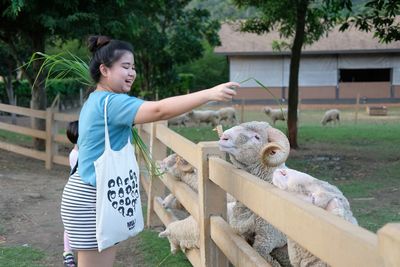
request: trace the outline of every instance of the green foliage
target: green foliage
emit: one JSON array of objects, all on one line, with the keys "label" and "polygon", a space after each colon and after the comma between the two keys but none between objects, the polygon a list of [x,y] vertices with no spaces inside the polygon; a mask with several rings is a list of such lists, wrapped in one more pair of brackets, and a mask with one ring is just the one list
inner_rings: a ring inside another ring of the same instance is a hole
[{"label": "green foliage", "polygon": [[[363,31],[369,32],[374,30],[374,37],[379,38],[380,42],[387,43],[400,40],[400,23],[397,18],[400,14],[400,2],[397,0],[369,0],[360,8],[353,14],[349,14],[346,22],[342,24],[340,30],[344,31],[352,25]],[[351,4],[348,8],[351,10]],[[347,0],[350,4],[351,0]]]},{"label": "green foliage", "polygon": [[215,54],[212,47],[208,44],[204,44],[205,48],[205,53],[203,57],[195,61],[182,65],[178,67],[178,73],[189,73],[193,74],[193,80],[192,82],[193,86],[189,89],[196,91],[202,89],[209,88],[218,84],[225,82],[229,79],[229,68],[228,63],[225,56]]},{"label": "green foliage", "polygon": [[245,19],[251,17],[258,11],[254,8],[238,8],[233,4],[231,0],[192,0],[188,6],[188,8],[196,8],[205,9],[209,10],[212,18],[220,21]]},{"label": "green foliage", "polygon": [[36,267],[43,266],[39,262],[44,256],[43,252],[33,248],[27,247],[10,247],[0,246],[0,266],[7,266],[30,267]]},{"label": "green foliage", "polygon": [[[54,79],[50,80],[46,89],[47,94],[47,102],[51,103],[59,92],[61,99],[77,99],[80,93],[80,89],[83,88],[81,83],[75,79]],[[30,107],[30,103],[32,92],[30,83],[26,80],[17,80],[13,82],[14,92],[17,99],[18,106]],[[5,89],[5,84],[0,82],[0,101],[3,103],[8,103],[7,95]]]},{"label": "green foliage", "polygon": [[210,20],[208,11],[197,9],[187,9],[188,1],[155,1],[150,3],[137,6],[135,14],[130,14],[123,22],[127,28],[115,34],[120,38],[129,41],[134,44],[135,50],[135,60],[138,77],[133,89],[133,94],[140,95],[148,99],[162,98],[186,92],[181,86],[176,67],[180,64],[191,62],[203,56],[204,51],[203,42],[206,41],[213,46],[219,43],[217,32],[219,28],[219,22]]}]

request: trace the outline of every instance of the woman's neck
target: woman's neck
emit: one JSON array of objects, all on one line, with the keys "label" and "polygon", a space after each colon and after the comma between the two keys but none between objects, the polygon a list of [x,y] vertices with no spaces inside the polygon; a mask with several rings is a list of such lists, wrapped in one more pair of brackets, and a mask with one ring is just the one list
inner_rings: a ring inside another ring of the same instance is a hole
[{"label": "woman's neck", "polygon": [[113,92],[113,90],[108,86],[104,84],[98,83],[96,87],[95,91],[102,91]]}]

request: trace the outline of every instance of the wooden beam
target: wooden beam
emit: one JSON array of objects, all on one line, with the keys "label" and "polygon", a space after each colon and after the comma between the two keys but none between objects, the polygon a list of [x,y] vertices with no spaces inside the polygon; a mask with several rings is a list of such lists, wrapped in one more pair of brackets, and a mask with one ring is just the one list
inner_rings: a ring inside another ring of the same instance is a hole
[{"label": "wooden beam", "polygon": [[70,166],[69,159],[69,158],[64,156],[58,155],[54,155],[53,158],[53,163],[59,164],[65,166]]},{"label": "wooden beam", "polygon": [[23,147],[16,145],[0,141],[0,149],[3,149],[8,151],[11,152],[23,155],[29,157],[45,161],[46,157],[46,153],[44,152],[38,151],[28,148]]},{"label": "wooden beam", "polygon": [[260,216],[275,226],[312,253],[330,265],[335,266],[382,266],[383,262],[378,252],[377,236],[365,229],[350,223],[319,208],[307,203],[302,202],[292,195],[279,189],[268,183],[242,170],[240,170],[225,161],[215,157],[210,159],[210,179]]},{"label": "wooden beam", "polygon": [[43,139],[46,139],[46,132],[41,130],[32,129],[32,128],[14,125],[2,122],[0,122],[0,129],[8,131],[25,135]]},{"label": "wooden beam", "polygon": [[378,236],[379,250],[385,264],[383,265],[386,267],[396,267],[400,266],[400,223],[390,223],[385,225],[385,226],[378,230]]},{"label": "wooden beam", "polygon": [[4,111],[6,112],[18,114],[20,115],[24,115],[29,117],[33,117],[43,119],[47,118],[46,117],[46,111],[27,108],[15,106],[14,105],[0,104],[0,111]]},{"label": "wooden beam", "polygon": [[195,144],[189,140],[183,137],[174,131],[170,129],[165,125],[160,125],[160,123],[157,127],[156,138],[174,151],[176,153],[182,157],[197,169],[199,164],[195,157],[193,157],[193,153],[198,149]]},{"label": "wooden beam", "polygon": [[200,142],[197,146],[197,155],[194,157],[200,166],[198,168],[198,182],[199,219],[198,221],[200,229],[200,248],[201,262],[202,266],[227,267],[229,263],[226,257],[223,253],[213,241],[211,238],[210,229],[210,215],[219,215],[226,219],[226,193],[209,179],[209,165],[208,161],[210,155],[216,155],[223,157],[225,154],[219,150],[216,142]]},{"label": "wooden beam", "polygon": [[75,121],[79,119],[79,114],[74,114],[58,113],[54,113],[54,120],[59,121],[66,122],[70,122]]},{"label": "wooden beam", "polygon": [[198,196],[188,185],[180,181],[177,181],[171,174],[166,173],[162,176],[161,180],[185,208],[198,222],[199,218]]},{"label": "wooden beam", "polygon": [[222,217],[218,216],[211,216],[210,221],[210,229],[211,237],[217,245],[224,253],[232,264],[236,267],[270,267],[270,264],[269,264],[241,237],[235,233],[229,225]]}]

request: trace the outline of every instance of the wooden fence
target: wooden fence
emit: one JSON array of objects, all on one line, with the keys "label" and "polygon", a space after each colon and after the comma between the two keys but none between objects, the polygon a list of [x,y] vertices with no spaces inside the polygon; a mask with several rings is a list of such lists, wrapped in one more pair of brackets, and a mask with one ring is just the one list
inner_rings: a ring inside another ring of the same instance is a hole
[{"label": "wooden fence", "polygon": [[372,267],[383,266],[389,267],[400,266],[400,223],[388,223],[375,234],[361,227],[352,224],[321,209],[306,203],[299,202],[290,194],[280,190],[273,186],[242,170],[236,168],[225,160],[225,155],[219,151],[216,142],[202,142],[195,144],[169,129],[162,123],[143,124],[139,129],[140,134],[149,146],[151,153],[155,159],[161,159],[167,156],[167,146],[181,156],[198,170],[198,194],[185,184],[166,174],[161,178],[148,176],[144,171],[141,175],[141,182],[148,196],[147,226],[151,227],[162,224],[167,225],[176,220],[173,214],[161,206],[161,197],[165,196],[167,189],[174,194],[186,209],[197,220],[200,230],[200,249],[190,249],[186,254],[193,266],[228,266],[229,261],[235,266],[270,266],[263,258],[241,238],[233,232],[226,220],[226,191],[312,253],[332,266]]},{"label": "wooden fence", "polygon": [[59,134],[58,131],[60,122],[69,122],[79,119],[77,114],[58,113],[54,107],[59,100],[56,98],[51,107],[44,111],[4,104],[0,104],[0,111],[29,117],[32,119],[36,118],[46,120],[46,130],[39,130],[28,127],[21,126],[3,122],[0,122],[0,129],[28,136],[45,140],[45,151],[39,151],[32,148],[27,148],[22,146],[0,141],[0,148],[9,151],[33,158],[45,161],[45,165],[46,169],[51,169],[53,164],[54,163],[69,166],[69,162],[68,157],[59,155],[58,150],[58,143],[70,144],[70,143],[65,134]]}]

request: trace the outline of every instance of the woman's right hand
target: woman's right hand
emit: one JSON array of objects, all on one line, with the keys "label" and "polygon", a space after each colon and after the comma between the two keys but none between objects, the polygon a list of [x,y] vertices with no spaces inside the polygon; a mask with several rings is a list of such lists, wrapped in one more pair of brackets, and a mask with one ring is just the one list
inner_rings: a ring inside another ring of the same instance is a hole
[{"label": "woman's right hand", "polygon": [[209,101],[231,101],[236,94],[236,91],[231,88],[235,88],[240,87],[240,84],[236,82],[228,82],[226,83],[220,84],[214,87],[207,90]]}]

